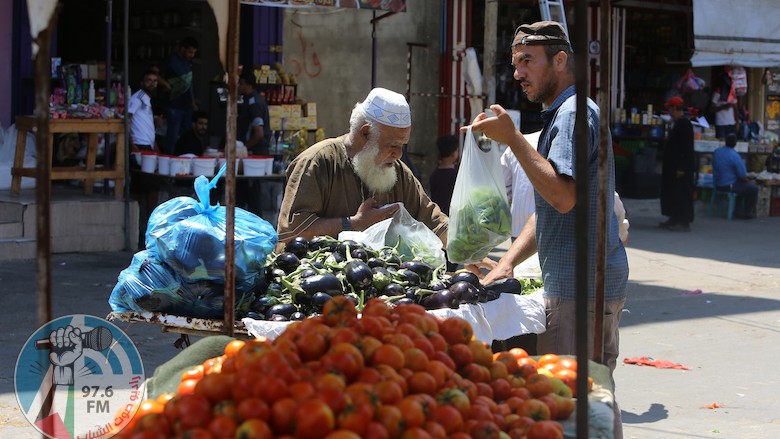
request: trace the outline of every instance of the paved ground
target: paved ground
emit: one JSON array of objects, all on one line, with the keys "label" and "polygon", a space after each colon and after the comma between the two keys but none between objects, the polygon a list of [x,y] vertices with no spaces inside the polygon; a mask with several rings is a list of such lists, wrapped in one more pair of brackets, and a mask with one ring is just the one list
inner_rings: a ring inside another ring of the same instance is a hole
[{"label": "paved ground", "polygon": [[[657,200],[624,200],[632,226],[628,250],[631,270],[627,303],[621,324],[621,358],[646,356],[689,366],[689,371],[620,364],[616,370],[617,396],[623,410],[624,430],[626,438],[780,438],[780,379],[776,365],[780,363],[780,239],[780,217],[746,221],[729,221],[699,214],[690,233],[669,232],[656,227],[660,217]],[[35,329],[35,264],[31,261],[0,263],[0,281],[5,312],[0,322],[0,413],[0,438],[40,438],[19,412],[13,392],[13,372],[18,351]],[[110,311],[106,300],[119,272],[130,263],[130,253],[54,255],[53,260],[54,316],[76,313],[106,316]],[[148,373],[175,354],[175,334],[162,333],[152,325],[132,325],[124,328],[138,347]],[[702,294],[684,294],[699,289]],[[715,403],[722,408],[705,408]]]}]

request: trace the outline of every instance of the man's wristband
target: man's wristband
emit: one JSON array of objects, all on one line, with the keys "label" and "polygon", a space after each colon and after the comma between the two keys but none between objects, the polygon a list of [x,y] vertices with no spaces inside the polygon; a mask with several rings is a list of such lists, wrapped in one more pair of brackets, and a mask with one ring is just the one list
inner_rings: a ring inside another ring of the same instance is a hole
[{"label": "man's wristband", "polygon": [[352,227],[348,216],[344,216],[346,217],[342,217],[342,230],[345,231],[351,231],[352,229]]}]

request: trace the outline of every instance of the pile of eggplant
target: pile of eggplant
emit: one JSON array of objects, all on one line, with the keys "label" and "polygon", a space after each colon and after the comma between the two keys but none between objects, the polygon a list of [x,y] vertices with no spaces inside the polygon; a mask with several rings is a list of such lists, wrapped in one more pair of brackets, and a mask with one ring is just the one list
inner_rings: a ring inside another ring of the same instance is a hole
[{"label": "pile of eggplant", "polygon": [[309,240],[298,236],[286,244],[282,253],[269,255],[264,282],[249,299],[241,302],[246,305],[237,309],[238,316],[262,320],[278,321],[299,320],[321,312],[325,302],[335,295],[344,295],[354,301],[359,311],[367,300],[378,297],[392,303],[417,303],[430,310],[444,308],[456,309],[462,304],[474,304],[497,299],[501,293],[526,294],[540,287],[514,278],[504,279],[483,287],[474,273],[463,270],[450,274],[445,272],[445,265],[435,267],[419,258],[402,257],[396,248],[390,247],[374,250],[352,240],[340,241],[328,236],[319,236]]}]

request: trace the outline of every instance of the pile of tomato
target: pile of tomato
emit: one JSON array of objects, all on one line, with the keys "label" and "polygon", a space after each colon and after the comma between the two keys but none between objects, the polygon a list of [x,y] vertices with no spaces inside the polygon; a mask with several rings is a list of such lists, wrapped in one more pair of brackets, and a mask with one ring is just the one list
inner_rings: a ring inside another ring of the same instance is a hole
[{"label": "pile of tomato", "polygon": [[392,307],[378,298],[367,302],[360,319],[352,301],[339,295],[328,301],[321,315],[292,323],[276,340],[231,341],[222,356],[211,359],[184,373],[176,394],[145,401],[128,427],[121,432],[119,438],[146,439],[172,437],[195,438],[260,438],[283,437],[309,439],[395,438],[408,439],[435,438],[563,438],[562,425],[556,421],[568,418],[576,406],[572,394],[576,379],[576,361],[549,354],[534,361],[522,348],[493,354],[489,346],[474,339],[471,326],[462,318],[437,319],[418,305],[399,305]]}]

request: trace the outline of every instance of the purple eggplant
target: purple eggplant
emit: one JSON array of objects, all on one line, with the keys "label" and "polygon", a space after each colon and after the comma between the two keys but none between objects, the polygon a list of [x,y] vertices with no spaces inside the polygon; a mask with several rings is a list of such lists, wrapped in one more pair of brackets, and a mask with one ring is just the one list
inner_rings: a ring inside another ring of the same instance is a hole
[{"label": "purple eggplant", "polygon": [[342,295],[344,291],[341,281],[334,274],[326,273],[308,277],[300,280],[300,287],[307,295],[312,296],[318,292],[324,292],[332,296],[335,295]]},{"label": "purple eggplant", "polygon": [[522,286],[521,282],[517,279],[513,277],[508,277],[510,278],[501,279],[485,286],[486,289],[500,293],[522,294]]},{"label": "purple eggplant", "polygon": [[278,315],[282,316],[286,319],[289,319],[292,314],[298,310],[294,305],[290,304],[278,304],[271,307],[267,310],[265,314],[266,320],[274,320],[272,316]]},{"label": "purple eggplant", "polygon": [[405,294],[405,288],[399,284],[393,283],[389,283],[391,284],[386,285],[382,293],[387,296],[399,296]]},{"label": "purple eggplant", "polygon": [[410,304],[410,305],[415,303],[414,300],[405,297],[393,302],[396,304]]},{"label": "purple eggplant", "polygon": [[330,237],[326,236],[316,236],[309,241],[309,249],[313,251],[324,249],[328,251],[334,251],[338,245],[338,241]]},{"label": "purple eggplant", "polygon": [[353,250],[358,248],[362,248],[362,245],[357,242],[353,240],[344,240],[337,244],[335,251],[345,257],[346,257],[349,251],[350,256]]},{"label": "purple eggplant", "polygon": [[372,268],[383,267],[386,265],[385,261],[378,257],[372,257],[367,260],[367,264]]},{"label": "purple eggplant", "polygon": [[300,264],[300,259],[294,254],[289,252],[285,252],[280,254],[276,257],[275,264],[278,268],[282,270],[287,274],[293,272]]},{"label": "purple eggplant", "polygon": [[352,250],[351,251],[351,257],[355,259],[358,259],[364,262],[367,262],[368,258],[368,252],[363,248],[356,248]]},{"label": "purple eggplant", "polygon": [[460,304],[457,294],[447,288],[436,292],[427,296],[421,301],[421,305],[430,310],[435,309],[447,308],[458,309]]},{"label": "purple eggplant", "polygon": [[303,320],[307,317],[306,316],[304,313],[297,311],[299,312],[295,312],[290,316],[289,320],[294,321]]},{"label": "purple eggplant", "polygon": [[312,299],[312,304],[317,312],[322,312],[323,307],[326,302],[331,299],[330,295],[324,292],[318,292],[313,294]]},{"label": "purple eggplant", "polygon": [[452,285],[458,282],[465,281],[475,286],[480,285],[478,276],[473,273],[466,271],[460,271],[451,276],[450,281]]},{"label": "purple eggplant", "polygon": [[409,269],[402,268],[397,270],[397,274],[398,278],[402,281],[407,282],[408,286],[419,286],[421,283],[421,279],[419,275],[415,272]]},{"label": "purple eggplant", "polygon": [[423,261],[408,261],[401,263],[400,268],[408,269],[415,272],[420,276],[421,282],[426,283],[430,281],[434,268],[431,264]]},{"label": "purple eggplant", "polygon": [[347,281],[357,290],[363,290],[371,285],[373,280],[373,273],[370,267],[364,262],[358,259],[354,259],[346,264],[344,271]]},{"label": "purple eggplant", "polygon": [[461,303],[476,304],[479,300],[479,295],[477,287],[466,281],[460,281],[456,282],[450,286],[449,290],[456,294]]},{"label": "purple eggplant", "polygon": [[306,257],[308,253],[309,249],[309,242],[306,238],[302,237],[296,237],[291,240],[287,242],[283,251],[295,254],[298,258],[302,259]]}]

